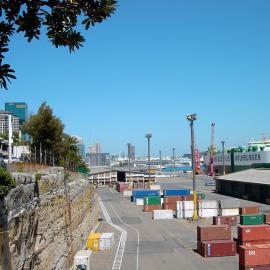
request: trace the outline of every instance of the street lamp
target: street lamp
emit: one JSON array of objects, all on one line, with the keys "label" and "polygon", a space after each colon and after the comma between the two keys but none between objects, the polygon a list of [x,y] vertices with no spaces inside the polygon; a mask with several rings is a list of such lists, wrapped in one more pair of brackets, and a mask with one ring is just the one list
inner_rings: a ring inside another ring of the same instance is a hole
[{"label": "street lamp", "polygon": [[197,205],[197,194],[196,190],[195,167],[195,154],[194,132],[194,122],[197,118],[197,115],[195,114],[188,114],[186,117],[186,119],[190,122],[191,134],[191,148],[192,166],[192,170],[193,188],[194,208],[193,219],[194,221],[198,220]]},{"label": "street lamp", "polygon": [[145,137],[147,138],[148,142],[148,172],[149,180],[148,180],[150,184],[150,140],[152,136],[152,134],[148,133],[150,134],[146,134]]},{"label": "street lamp", "polygon": [[221,141],[222,147],[222,154],[223,168],[223,174],[224,176],[226,172],[225,171],[225,153],[224,149],[225,141],[223,140]]},{"label": "street lamp", "polygon": [[160,164],[160,174],[161,174],[162,160],[162,154],[161,150],[159,150],[159,154]]}]

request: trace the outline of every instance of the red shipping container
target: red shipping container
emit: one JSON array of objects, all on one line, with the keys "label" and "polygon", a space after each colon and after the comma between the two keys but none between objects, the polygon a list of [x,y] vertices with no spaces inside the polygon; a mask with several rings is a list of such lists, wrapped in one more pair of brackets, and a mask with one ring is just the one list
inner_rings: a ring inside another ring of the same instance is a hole
[{"label": "red shipping container", "polygon": [[197,241],[197,250],[198,254],[202,254],[202,242],[201,241]]},{"label": "red shipping container", "polygon": [[216,257],[235,256],[236,254],[236,244],[234,241],[230,240],[216,240],[212,241],[203,241],[202,244],[202,251],[201,255],[204,257]]},{"label": "red shipping container", "polygon": [[266,240],[270,240],[270,226],[266,224],[262,225],[239,225],[238,228],[238,239],[241,241],[252,241],[266,239]]},{"label": "red shipping container", "polygon": [[245,266],[239,265],[239,270],[270,270],[270,266]]},{"label": "red shipping container", "polygon": [[164,203],[163,205],[163,209],[167,210],[171,210],[176,211],[177,210],[177,206],[175,201],[174,203]]},{"label": "red shipping container", "polygon": [[240,246],[239,249],[239,264],[245,266],[265,266],[270,265],[270,247],[269,243],[264,245]]},{"label": "red shipping container", "polygon": [[237,216],[214,216],[213,219],[213,225],[225,225],[236,226],[237,224]]},{"label": "red shipping container", "polygon": [[161,205],[144,205],[144,211],[146,212],[150,212],[154,210],[161,210]]},{"label": "red shipping container", "polygon": [[231,227],[227,225],[221,225],[219,226],[215,225],[212,225],[208,226],[197,226],[197,241],[219,240],[231,240]]},{"label": "red shipping container", "polygon": [[193,201],[194,199],[193,195],[184,195],[186,196],[182,196],[182,201]]},{"label": "red shipping container", "polygon": [[266,223],[270,223],[270,213],[264,213],[264,222]]},{"label": "red shipping container", "polygon": [[241,241],[235,238],[232,239],[236,242],[237,246],[237,253],[239,253],[239,246],[245,246],[249,245],[249,246],[253,245],[270,244],[270,240],[262,239],[262,240],[246,241]]},{"label": "red shipping container", "polygon": [[240,212],[240,215],[254,215],[259,214],[260,211],[259,208],[260,207],[254,206],[250,207],[245,207],[239,208]]},{"label": "red shipping container", "polygon": [[165,196],[164,199],[164,203],[168,204],[171,203],[176,203],[178,201],[182,201],[182,196]]}]

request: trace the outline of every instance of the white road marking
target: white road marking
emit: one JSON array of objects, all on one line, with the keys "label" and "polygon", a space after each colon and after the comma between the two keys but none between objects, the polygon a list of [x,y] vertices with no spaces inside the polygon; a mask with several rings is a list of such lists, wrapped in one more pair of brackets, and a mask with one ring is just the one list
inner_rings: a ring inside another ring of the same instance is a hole
[{"label": "white road marking", "polygon": [[112,268],[112,270],[119,270],[121,269],[123,254],[124,254],[125,246],[127,235],[127,231],[122,228],[119,226],[113,223],[110,217],[104,204],[99,197],[98,199],[101,209],[108,224],[109,224],[121,233],[121,234],[115,257],[114,260]]},{"label": "white road marking", "polygon": [[110,202],[110,205],[113,211],[120,221],[125,225],[136,231],[137,235],[137,261],[136,261],[137,263],[136,270],[140,269],[139,268],[139,250],[140,238],[140,234],[138,230],[134,227],[126,223],[122,220],[117,212],[114,208]]}]

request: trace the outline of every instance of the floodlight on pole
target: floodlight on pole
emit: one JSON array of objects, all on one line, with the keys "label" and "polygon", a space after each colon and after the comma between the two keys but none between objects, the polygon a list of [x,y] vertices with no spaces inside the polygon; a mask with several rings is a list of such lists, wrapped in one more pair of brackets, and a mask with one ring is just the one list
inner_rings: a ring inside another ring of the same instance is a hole
[{"label": "floodlight on pole", "polygon": [[148,180],[150,184],[150,140],[152,136],[153,135],[149,133],[144,136],[147,138],[148,142],[148,173],[149,179]]},{"label": "floodlight on pole", "polygon": [[225,141],[223,140],[221,141],[222,147],[222,155],[223,169],[223,174],[224,176],[226,172],[225,167],[225,147],[224,149]]},{"label": "floodlight on pole", "polygon": [[192,166],[192,173],[193,185],[193,189],[194,207],[193,220],[196,221],[198,220],[197,205],[197,196],[196,185],[196,181],[195,162],[195,148],[194,129],[194,121],[197,120],[197,115],[195,114],[188,114],[186,117],[186,119],[190,122],[191,134],[191,148]]}]

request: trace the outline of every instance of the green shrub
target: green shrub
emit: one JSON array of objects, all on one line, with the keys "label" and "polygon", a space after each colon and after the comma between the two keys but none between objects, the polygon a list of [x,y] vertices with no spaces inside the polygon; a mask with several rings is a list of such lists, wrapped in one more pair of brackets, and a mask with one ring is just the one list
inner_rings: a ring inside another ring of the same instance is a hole
[{"label": "green shrub", "polygon": [[5,197],[8,193],[10,189],[14,188],[16,186],[16,182],[15,181],[12,177],[10,173],[5,170],[4,168],[0,168],[0,198],[1,198]]}]

